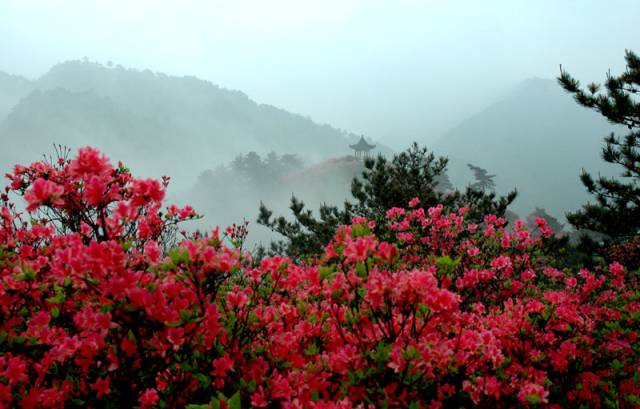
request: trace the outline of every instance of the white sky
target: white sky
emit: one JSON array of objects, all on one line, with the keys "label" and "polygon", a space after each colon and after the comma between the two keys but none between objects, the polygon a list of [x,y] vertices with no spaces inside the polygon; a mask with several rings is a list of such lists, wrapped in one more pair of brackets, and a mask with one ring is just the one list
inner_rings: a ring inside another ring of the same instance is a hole
[{"label": "white sky", "polygon": [[60,61],[87,57],[91,60],[181,75],[196,75],[225,87],[242,90],[255,100],[311,116],[314,120],[367,135],[402,149],[409,140],[431,141],[447,128],[482,107],[520,81],[533,76],[555,78],[560,63],[579,78],[586,80],[602,80],[608,68],[618,72],[624,65],[623,54],[626,47],[640,52],[640,0],[387,0],[330,0],[316,1],[292,0],[174,0],[0,0],[0,70],[35,78]]}]

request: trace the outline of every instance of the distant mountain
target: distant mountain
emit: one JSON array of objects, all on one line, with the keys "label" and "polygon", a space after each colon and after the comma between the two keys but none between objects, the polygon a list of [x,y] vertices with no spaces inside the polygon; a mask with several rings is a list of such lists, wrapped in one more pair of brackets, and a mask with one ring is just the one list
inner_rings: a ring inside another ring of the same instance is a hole
[{"label": "distant mountain", "polygon": [[435,151],[450,157],[450,176],[455,185],[462,186],[470,182],[472,176],[465,164],[470,163],[484,168],[496,175],[497,190],[503,192],[516,186],[521,194],[512,207],[521,217],[539,207],[546,208],[552,215],[563,218],[565,212],[577,209],[590,198],[578,178],[582,168],[594,173],[616,175],[616,169],[604,163],[600,156],[603,138],[616,129],[599,115],[578,105],[554,80],[534,78],[523,82],[502,99],[452,129],[432,147]]},{"label": "distant mountain", "polygon": [[0,121],[4,118],[19,101],[31,91],[33,87],[33,83],[29,80],[23,77],[8,74],[0,71]]},{"label": "distant mountain", "polygon": [[[108,66],[86,61],[70,61],[55,66],[46,74],[31,84],[32,91],[25,97],[18,100],[0,123],[0,140],[14,142],[3,146],[4,154],[0,153],[0,165],[6,168],[7,164],[37,159],[43,152],[50,152],[52,143],[60,143],[73,148],[90,144],[102,148],[115,160],[121,159],[138,173],[157,177],[163,174],[171,175],[182,186],[190,184],[201,171],[227,161],[238,154],[254,151],[261,153],[275,152],[296,154],[305,159],[315,161],[348,153],[348,145],[356,140],[356,136],[330,126],[318,124],[307,118],[272,106],[256,103],[243,93],[221,88],[209,82],[192,77],[177,77],[158,73]],[[0,96],[6,91],[0,81]]]}]

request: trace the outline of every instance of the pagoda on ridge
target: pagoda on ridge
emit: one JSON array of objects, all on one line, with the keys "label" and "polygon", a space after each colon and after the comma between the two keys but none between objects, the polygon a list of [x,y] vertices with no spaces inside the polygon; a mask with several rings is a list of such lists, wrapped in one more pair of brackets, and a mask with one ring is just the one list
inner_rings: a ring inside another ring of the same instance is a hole
[{"label": "pagoda on ridge", "polygon": [[360,139],[355,145],[349,145],[350,148],[354,150],[354,156],[358,159],[365,159],[371,157],[370,151],[375,148],[375,145],[368,144],[363,135]]}]

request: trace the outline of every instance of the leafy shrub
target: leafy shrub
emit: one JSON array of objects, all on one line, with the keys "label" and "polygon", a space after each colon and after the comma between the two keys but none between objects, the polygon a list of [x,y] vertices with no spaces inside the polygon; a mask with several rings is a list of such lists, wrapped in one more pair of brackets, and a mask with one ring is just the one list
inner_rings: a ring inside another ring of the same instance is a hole
[{"label": "leafy shrub", "polygon": [[[233,407],[432,407],[637,407],[640,401],[638,322],[640,303],[637,281],[629,280],[624,267],[614,261],[607,269],[561,271],[547,266],[542,243],[553,234],[543,219],[538,219],[539,234],[533,236],[520,221],[507,233],[504,219],[486,214],[481,226],[468,220],[469,208],[450,212],[440,205],[422,209],[417,198],[406,208],[390,208],[384,221],[358,218],[337,230],[319,258],[303,265],[281,256],[262,259],[256,267],[250,254],[239,250],[245,227],[186,238],[165,252],[161,240],[175,223],[196,216],[191,208],[159,210],[164,193],[161,182],[134,179],[122,165],[115,168],[98,152],[86,147],[74,159],[55,164],[38,163],[14,169],[8,189],[25,197],[32,220],[27,223],[4,194],[0,235],[0,406],[45,407]],[[375,224],[384,222],[389,235],[383,239],[374,235]],[[237,245],[225,245],[225,236]]]}]

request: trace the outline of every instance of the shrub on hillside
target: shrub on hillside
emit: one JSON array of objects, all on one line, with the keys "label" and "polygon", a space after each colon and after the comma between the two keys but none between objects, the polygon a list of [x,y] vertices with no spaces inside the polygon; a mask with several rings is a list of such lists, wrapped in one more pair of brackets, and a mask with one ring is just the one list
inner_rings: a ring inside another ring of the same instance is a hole
[{"label": "shrub on hillside", "polygon": [[[123,166],[114,167],[98,152],[87,147],[76,158],[55,164],[39,163],[14,169],[8,189],[25,197],[29,215],[21,215],[4,194],[0,230],[0,407],[185,407],[375,407],[612,407],[629,408],[640,405],[638,318],[640,314],[638,285],[616,261],[606,269],[562,271],[549,267],[541,243],[552,234],[543,219],[537,219],[539,235],[533,235],[519,221],[509,233],[502,218],[486,214],[481,226],[466,219],[469,208],[450,213],[441,206],[422,208],[416,198],[405,208],[389,208],[384,221],[358,218],[338,229],[318,260],[303,265],[281,256],[262,259],[255,267],[250,254],[240,251],[244,227],[225,231],[235,245],[226,245],[219,232],[189,237],[164,252],[160,243],[175,223],[195,216],[191,208],[159,210],[165,189],[158,181],[134,179]],[[390,233],[384,240],[371,232],[382,221]]]}]

